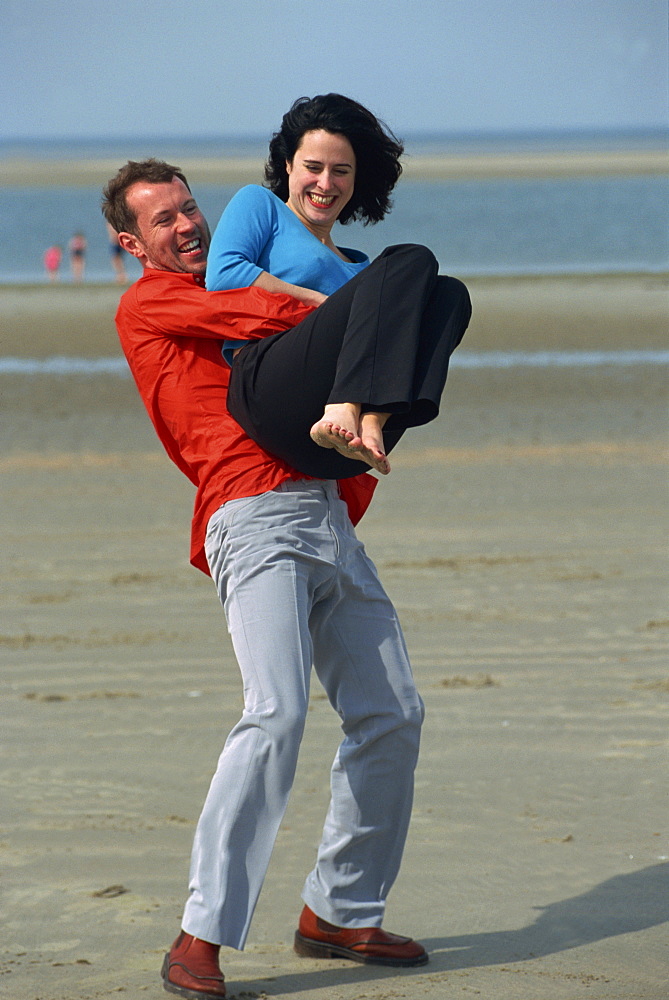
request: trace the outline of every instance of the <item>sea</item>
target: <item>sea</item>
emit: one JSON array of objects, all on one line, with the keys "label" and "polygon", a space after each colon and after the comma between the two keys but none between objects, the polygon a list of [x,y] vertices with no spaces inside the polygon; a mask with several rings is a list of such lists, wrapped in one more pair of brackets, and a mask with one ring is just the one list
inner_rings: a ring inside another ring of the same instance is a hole
[{"label": "sea", "polygon": [[[373,258],[387,245],[410,242],[427,244],[439,259],[441,272],[461,277],[554,275],[655,274],[669,273],[669,176],[640,174],[423,181],[403,177],[393,195],[393,211],[377,226],[336,226],[333,235],[338,245],[361,249]],[[99,186],[0,186],[0,283],[44,284],[43,252],[54,243],[64,247],[75,232],[84,232],[87,242],[85,282],[111,282],[113,277],[105,228],[101,216]],[[404,136],[407,157],[577,151],[666,150],[669,142],[665,130],[623,132],[498,133]],[[0,140],[0,160],[22,158],[44,161],[99,159],[125,161],[154,155],[177,164],[185,158],[266,157],[266,138],[228,137],[220,138],[9,142]],[[669,351],[563,352],[487,352],[473,355],[461,350],[454,355],[453,367],[586,367],[611,372],[630,366],[669,364]],[[0,374],[68,376],[106,374],[128,377],[126,361],[117,356],[97,359],[55,357],[44,359],[0,357]],[[238,186],[193,183],[193,191],[212,229]],[[140,276],[138,263],[126,255],[125,264],[130,280]],[[65,254],[60,280],[71,281]]]},{"label": "sea", "polygon": [[[425,243],[435,252],[442,272],[459,276],[633,273],[656,273],[669,270],[669,175],[633,175],[423,181],[404,177],[396,187],[391,214],[377,226],[336,226],[335,242],[375,255],[388,245],[404,242]],[[65,247],[73,233],[81,231],[87,238],[86,281],[101,282],[113,280],[105,228],[100,215],[100,187],[60,186],[0,186],[0,283],[44,283],[43,252],[54,243]],[[126,140],[0,142],[0,160],[23,157],[44,161],[101,158],[123,161],[154,155],[178,164],[181,158],[265,157],[266,138],[229,138]],[[662,132],[580,132],[564,133],[445,135],[405,137],[407,156],[552,151],[587,151],[667,149],[667,135]],[[194,193],[212,228],[237,188],[231,185],[193,184]],[[139,276],[139,265],[129,258],[125,259],[130,276]],[[60,278],[70,280],[65,254]]]}]

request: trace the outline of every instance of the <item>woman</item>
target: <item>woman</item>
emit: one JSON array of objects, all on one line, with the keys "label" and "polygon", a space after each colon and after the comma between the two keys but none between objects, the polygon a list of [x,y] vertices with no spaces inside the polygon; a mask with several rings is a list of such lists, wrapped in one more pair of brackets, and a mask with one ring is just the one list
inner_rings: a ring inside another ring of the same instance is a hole
[{"label": "woman", "polygon": [[330,234],[335,221],[345,224],[358,219],[366,224],[380,222],[390,209],[390,195],[401,173],[402,145],[372,113],[356,102],[339,94],[330,94],[298,99],[283,118],[281,129],[271,139],[265,173],[268,188],[250,185],[240,189],[227,206],[213,237],[208,260],[207,287],[216,290],[244,287],[254,284],[274,292],[285,292],[316,306],[369,263],[369,258],[357,250],[336,247]]},{"label": "woman", "polygon": [[[386,455],[407,427],[436,417],[450,354],[463,335],[470,315],[467,291],[454,279],[438,278],[436,260],[423,248],[417,248],[422,261],[419,276],[407,253],[375,268],[384,274],[364,277],[370,261],[363,253],[335,245],[331,233],[335,221],[379,222],[390,209],[390,195],[400,175],[403,146],[368,109],[342,95],[330,94],[296,100],[272,140],[265,174],[270,190],[255,186],[244,187],[228,204],[213,237],[207,270],[207,289],[219,290],[256,285],[269,291],[287,293],[322,309],[327,298],[355,280],[352,292],[309,328],[279,348],[257,345],[239,352],[239,342],[228,342],[223,350],[228,360],[240,353],[234,364],[228,405],[231,412],[252,438],[306,474],[338,479],[358,474],[361,461],[385,475],[390,469]],[[277,411],[284,421],[290,403],[292,431],[277,440]],[[374,385],[361,379],[361,372],[370,370],[369,360],[373,357]],[[396,318],[404,311],[413,314],[407,328]],[[409,308],[407,294],[413,283],[418,296]],[[396,287],[389,290],[388,267]],[[319,456],[312,445],[332,453]],[[310,425],[310,443],[302,439]],[[445,336],[447,351],[438,348]],[[380,329],[381,310],[387,318]],[[369,323],[370,310],[378,319]],[[355,338],[347,327],[353,322]]]}]

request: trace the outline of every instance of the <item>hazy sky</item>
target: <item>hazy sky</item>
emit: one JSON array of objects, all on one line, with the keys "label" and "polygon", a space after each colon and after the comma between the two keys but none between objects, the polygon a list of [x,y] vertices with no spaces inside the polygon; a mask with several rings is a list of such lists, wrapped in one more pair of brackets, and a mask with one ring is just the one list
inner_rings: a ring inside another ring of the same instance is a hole
[{"label": "hazy sky", "polygon": [[279,0],[59,0],[3,0],[0,4],[1,138],[262,135],[272,132],[295,97],[336,90],[364,102],[399,132],[657,126],[667,123],[667,0]]}]

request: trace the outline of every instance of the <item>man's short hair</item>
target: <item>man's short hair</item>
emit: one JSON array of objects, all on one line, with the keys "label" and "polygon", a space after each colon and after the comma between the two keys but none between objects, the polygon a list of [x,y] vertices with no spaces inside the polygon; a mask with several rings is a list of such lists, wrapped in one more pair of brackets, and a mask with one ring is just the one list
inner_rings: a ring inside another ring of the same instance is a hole
[{"label": "man's short hair", "polygon": [[190,192],[190,187],[180,168],[154,158],[150,158],[142,161],[128,161],[108,183],[104,188],[101,206],[104,217],[116,232],[127,232],[139,237],[136,216],[127,203],[126,196],[129,188],[139,182],[156,184],[172,182],[175,177],[181,180]]}]

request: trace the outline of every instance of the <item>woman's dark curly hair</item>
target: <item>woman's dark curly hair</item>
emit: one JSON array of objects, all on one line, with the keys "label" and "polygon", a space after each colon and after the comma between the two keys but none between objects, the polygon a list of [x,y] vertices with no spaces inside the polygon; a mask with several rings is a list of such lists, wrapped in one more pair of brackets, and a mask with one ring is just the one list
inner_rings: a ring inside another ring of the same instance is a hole
[{"label": "woman's dark curly hair", "polygon": [[391,208],[390,195],[402,172],[400,158],[404,151],[404,146],[385,124],[359,103],[339,94],[332,93],[311,98],[303,97],[296,100],[289,111],[283,117],[280,130],[273,135],[269,147],[269,156],[265,168],[265,178],[268,188],[286,203],[289,193],[286,163],[292,161],[305,133],[320,130],[343,135],[350,142],[356,157],[355,183],[353,196],[341,212],[338,221],[343,224],[355,220],[361,220],[366,224],[379,222]]}]

